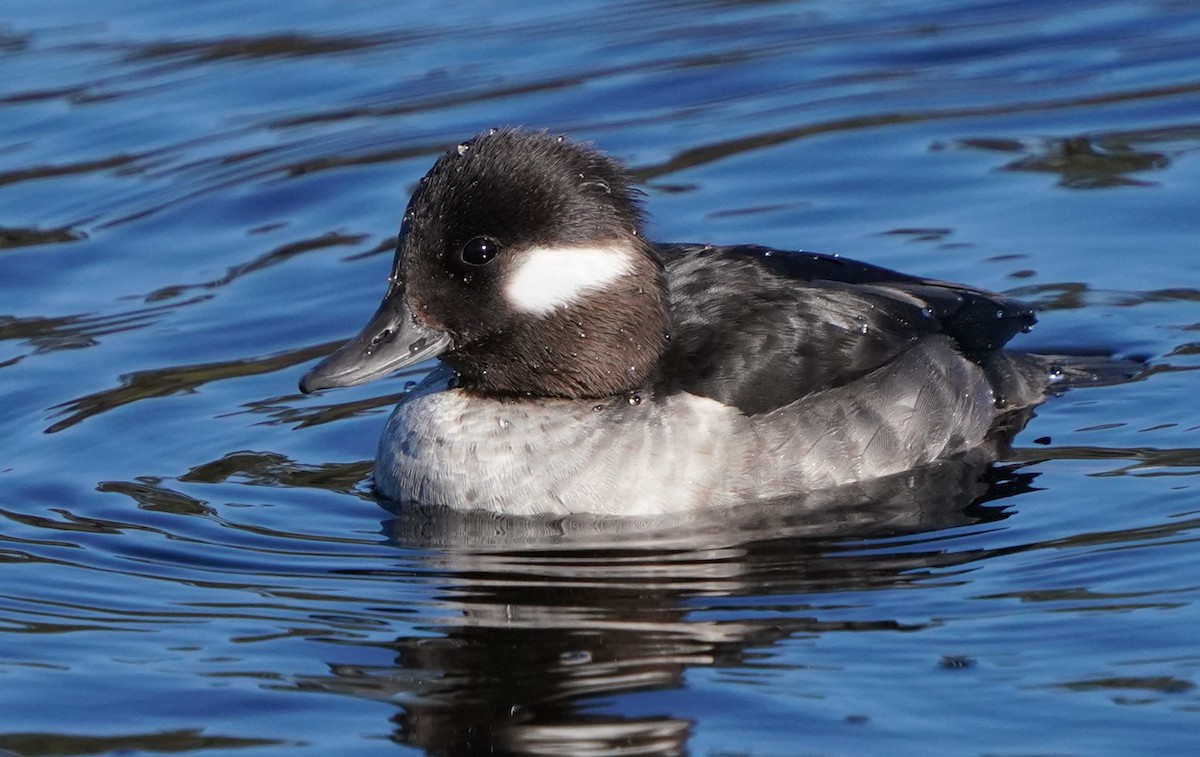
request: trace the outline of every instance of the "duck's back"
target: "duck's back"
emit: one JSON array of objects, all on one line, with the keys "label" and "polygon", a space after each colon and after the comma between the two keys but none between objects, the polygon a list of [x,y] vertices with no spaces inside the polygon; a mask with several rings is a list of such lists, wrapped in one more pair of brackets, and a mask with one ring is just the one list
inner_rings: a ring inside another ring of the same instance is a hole
[{"label": "duck's back", "polygon": [[1035,320],[1030,306],[993,293],[956,284],[912,277],[880,267],[825,255],[781,252],[759,247],[712,248],[693,245],[662,245],[658,251],[665,265],[673,318],[672,346],[666,362],[668,379],[685,390],[729,404],[750,415],[783,407],[814,392],[849,384],[897,359],[925,337],[942,333],[967,359],[982,363],[1019,331],[1030,329]]}]

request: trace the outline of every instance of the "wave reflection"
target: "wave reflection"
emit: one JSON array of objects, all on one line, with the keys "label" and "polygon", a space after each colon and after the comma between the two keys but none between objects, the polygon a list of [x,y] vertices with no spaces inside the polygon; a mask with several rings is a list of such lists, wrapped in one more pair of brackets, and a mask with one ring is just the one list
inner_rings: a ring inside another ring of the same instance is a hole
[{"label": "wave reflection", "polygon": [[326,675],[298,680],[300,688],[396,702],[395,739],[439,755],[488,754],[683,754],[694,724],[687,718],[619,713],[609,707],[611,695],[681,689],[690,668],[735,666],[744,670],[766,664],[762,651],[786,638],[834,632],[909,632],[925,626],[874,614],[855,593],[920,586],[936,571],[943,581],[954,568],[980,558],[978,551],[950,551],[933,531],[966,528],[974,531],[1008,517],[1005,508],[987,504],[985,495],[1006,496],[1027,487],[1029,476],[1012,475],[989,490],[983,459],[964,459],[786,504],[639,521],[577,517],[536,519],[407,507],[385,526],[392,544],[420,554],[438,590],[417,633],[382,644],[395,656],[391,665],[341,665]]}]

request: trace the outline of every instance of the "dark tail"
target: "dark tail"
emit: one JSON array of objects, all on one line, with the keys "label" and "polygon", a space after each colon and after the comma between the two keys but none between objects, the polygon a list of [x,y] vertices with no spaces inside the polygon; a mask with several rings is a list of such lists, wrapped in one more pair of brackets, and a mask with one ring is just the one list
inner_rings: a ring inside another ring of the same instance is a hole
[{"label": "dark tail", "polygon": [[1141,379],[1149,368],[1144,362],[1103,356],[1051,355],[998,351],[988,356],[983,365],[996,393],[998,407],[1006,411],[1035,405],[1049,395],[1074,388],[1108,386]]}]

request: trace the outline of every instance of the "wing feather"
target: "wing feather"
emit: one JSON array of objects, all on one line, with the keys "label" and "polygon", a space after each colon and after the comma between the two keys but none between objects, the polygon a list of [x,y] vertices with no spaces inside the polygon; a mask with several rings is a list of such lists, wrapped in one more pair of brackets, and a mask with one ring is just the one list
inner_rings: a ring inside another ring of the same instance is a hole
[{"label": "wing feather", "polygon": [[980,360],[1035,323],[1033,309],[1024,303],[974,287],[911,276],[860,262],[807,252],[789,253],[758,247],[705,247],[694,245],[671,245],[658,248],[667,272],[674,323],[666,377],[682,389],[734,405],[749,415],[770,411],[817,391],[846,384],[895,360],[923,336],[946,334],[969,359]]}]

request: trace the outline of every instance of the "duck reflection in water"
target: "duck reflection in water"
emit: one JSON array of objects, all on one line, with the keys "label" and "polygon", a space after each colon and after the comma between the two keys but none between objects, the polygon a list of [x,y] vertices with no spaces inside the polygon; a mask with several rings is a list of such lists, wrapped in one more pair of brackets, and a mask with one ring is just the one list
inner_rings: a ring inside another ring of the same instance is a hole
[{"label": "duck reflection in water", "polygon": [[[436,606],[421,613],[441,620],[421,629],[429,632],[394,640],[394,667],[343,666],[303,686],[397,702],[394,739],[437,755],[502,754],[577,755],[610,754],[673,755],[686,753],[694,722],[667,705],[645,700],[646,715],[612,711],[606,696],[683,689],[689,668],[753,665],[749,657],[789,637],[852,631],[906,631],[921,627],[891,617],[866,620],[824,619],[820,602],[793,598],[918,585],[928,574],[984,557],[981,551],[953,552],[935,544],[924,550],[889,548],[889,539],[994,522],[1007,516],[1004,508],[987,502],[1026,490],[1032,475],[988,468],[984,455],[967,455],[911,472],[790,502],[664,519],[528,518],[405,506],[384,526],[394,544],[422,555],[436,589]],[[740,598],[740,614],[725,599]]]}]

